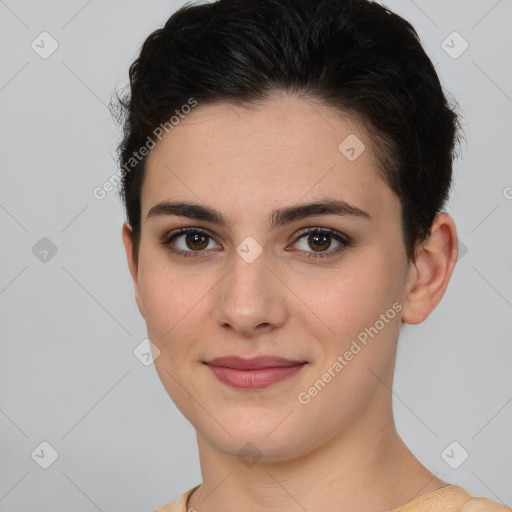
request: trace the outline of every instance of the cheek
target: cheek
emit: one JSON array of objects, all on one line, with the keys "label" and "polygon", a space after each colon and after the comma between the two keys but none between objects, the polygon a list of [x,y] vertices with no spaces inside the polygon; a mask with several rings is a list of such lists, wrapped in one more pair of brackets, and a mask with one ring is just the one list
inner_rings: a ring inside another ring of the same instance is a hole
[{"label": "cheek", "polygon": [[312,330],[317,331],[328,344],[337,339],[335,346],[339,349],[365,329],[373,325],[390,308],[399,296],[398,280],[394,278],[394,262],[389,259],[369,254],[365,259],[356,257],[341,262],[339,267],[328,272],[324,269],[296,280],[294,290],[299,298],[308,324]]},{"label": "cheek", "polygon": [[165,389],[177,407],[188,417],[190,406],[190,393],[195,396],[199,396],[200,390],[193,377],[196,369],[193,363],[195,358],[194,341],[198,336],[203,321],[198,317],[204,304],[200,299],[207,291],[205,280],[191,278],[177,272],[169,272],[169,264],[163,264],[155,258],[152,262],[148,260],[141,270],[139,280],[142,300],[146,311],[146,323],[148,336],[160,350],[159,356],[154,360],[154,366]]},{"label": "cheek", "polygon": [[[198,288],[204,288],[204,284],[197,282],[192,278],[186,278],[178,272],[171,272],[169,264],[164,262],[159,258],[148,259],[141,266],[139,273],[139,283],[141,298],[146,314],[145,318],[149,336],[162,351],[169,351],[173,346],[172,340],[182,337],[193,314],[200,306],[199,297],[205,293]],[[189,330],[193,327],[189,325]]]},{"label": "cheek", "polygon": [[140,279],[141,298],[145,308],[147,327],[158,340],[160,345],[169,330],[172,332],[173,325],[178,321],[179,316],[179,301],[177,301],[178,290],[176,286],[172,286],[171,281],[154,269],[152,271],[144,272]]}]

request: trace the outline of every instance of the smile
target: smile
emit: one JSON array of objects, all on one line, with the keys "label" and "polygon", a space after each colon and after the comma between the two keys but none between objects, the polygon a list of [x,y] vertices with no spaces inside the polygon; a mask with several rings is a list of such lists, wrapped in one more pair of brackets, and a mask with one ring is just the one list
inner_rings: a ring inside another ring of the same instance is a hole
[{"label": "smile", "polygon": [[259,389],[267,387],[287,379],[299,371],[306,363],[287,367],[273,367],[249,370],[245,370],[216,366],[208,366],[218,380],[233,387],[247,389]]},{"label": "smile", "polygon": [[282,358],[269,356],[263,356],[247,359],[234,356],[213,359],[205,363],[219,381],[230,386],[241,389],[262,389],[278,383],[291,377],[301,370],[308,363],[304,361],[293,361]]}]

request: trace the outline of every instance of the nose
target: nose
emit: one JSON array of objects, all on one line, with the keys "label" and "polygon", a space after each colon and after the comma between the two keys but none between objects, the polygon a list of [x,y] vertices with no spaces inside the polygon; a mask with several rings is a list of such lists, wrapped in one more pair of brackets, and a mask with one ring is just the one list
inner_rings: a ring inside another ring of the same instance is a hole
[{"label": "nose", "polygon": [[270,267],[264,251],[257,259],[249,263],[237,254],[234,255],[231,269],[220,283],[217,289],[218,294],[214,308],[214,319],[217,324],[224,329],[228,328],[234,331],[240,337],[251,338],[261,333],[268,333],[280,327],[285,323],[287,316],[287,306],[286,287],[278,276],[278,272]]}]

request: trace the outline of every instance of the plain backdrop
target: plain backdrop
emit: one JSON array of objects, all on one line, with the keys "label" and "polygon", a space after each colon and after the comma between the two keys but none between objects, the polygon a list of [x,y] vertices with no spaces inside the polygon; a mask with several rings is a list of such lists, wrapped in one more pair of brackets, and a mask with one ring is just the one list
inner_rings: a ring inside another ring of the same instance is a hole
[{"label": "plain backdrop", "polygon": [[[173,500],[201,480],[194,430],[175,407],[160,382],[153,366],[145,366],[133,353],[146,336],[145,325],[136,307],[120,234],[124,216],[117,192],[99,201],[92,193],[116,172],[115,149],[121,135],[107,108],[115,89],[127,85],[129,67],[149,33],[163,25],[180,2],[157,0],[66,1],[4,0],[0,2],[1,64],[0,68],[1,158],[0,214],[0,320],[1,342],[0,373],[0,512],[83,512],[106,511],[143,512]],[[509,166],[512,159],[512,2],[508,0],[396,0],[383,3],[413,23],[447,90],[460,104],[467,141],[455,166],[455,183],[448,210],[457,223],[462,252],[445,297],[427,320],[418,326],[405,326],[400,340],[394,389],[394,408],[398,431],[416,456],[441,479],[464,486],[470,493],[512,505],[512,266],[512,177]]]}]

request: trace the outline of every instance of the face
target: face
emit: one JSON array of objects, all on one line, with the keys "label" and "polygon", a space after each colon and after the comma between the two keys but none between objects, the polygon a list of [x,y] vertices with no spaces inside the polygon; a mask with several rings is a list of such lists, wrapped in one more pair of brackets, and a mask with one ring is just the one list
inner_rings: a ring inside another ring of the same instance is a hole
[{"label": "face", "polygon": [[[355,428],[390,413],[390,390],[394,359],[410,269],[401,232],[401,202],[380,178],[372,154],[372,142],[356,123],[329,108],[293,96],[275,95],[262,105],[250,109],[227,104],[199,105],[151,150],[141,196],[142,221],[138,265],[131,262],[138,306],[147,323],[148,335],[160,352],[154,363],[165,390],[201,436],[220,451],[234,455],[249,441],[269,460],[283,460],[305,454],[330,438],[353,432]],[[255,364],[260,369],[240,370],[206,363],[223,356],[277,356],[291,361],[286,369],[274,361]],[[165,203],[189,203],[209,210],[179,209]]]}]

